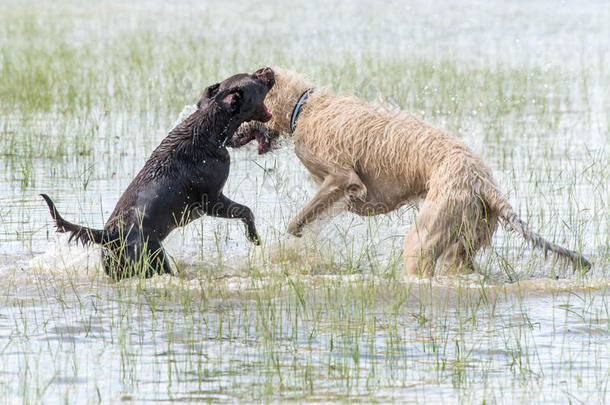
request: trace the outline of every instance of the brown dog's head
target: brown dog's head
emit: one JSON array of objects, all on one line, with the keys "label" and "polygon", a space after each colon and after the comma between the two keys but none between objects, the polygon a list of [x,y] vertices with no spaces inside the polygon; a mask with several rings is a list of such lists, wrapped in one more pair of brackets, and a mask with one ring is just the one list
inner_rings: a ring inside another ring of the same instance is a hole
[{"label": "brown dog's head", "polygon": [[268,92],[274,85],[275,79],[273,70],[267,67],[258,70],[252,74],[237,74],[219,83],[209,86],[204,92],[201,98],[197,104],[197,108],[200,109],[207,107],[212,100],[223,110],[233,114],[235,121],[243,122],[253,120],[264,122],[271,120],[271,114],[264,103],[265,98]]},{"label": "brown dog's head", "polygon": [[[229,143],[232,147],[240,147],[255,139],[258,143],[259,154],[265,153],[280,146],[279,141],[281,137],[292,135],[290,124],[295,105],[306,90],[315,87],[309,80],[296,72],[278,67],[273,68],[275,82],[274,86],[268,93],[265,102],[272,114],[272,118],[264,124],[257,122],[252,122],[242,125],[234,134]],[[307,102],[300,111],[308,109]],[[320,94],[322,90],[317,90],[315,94]]]}]

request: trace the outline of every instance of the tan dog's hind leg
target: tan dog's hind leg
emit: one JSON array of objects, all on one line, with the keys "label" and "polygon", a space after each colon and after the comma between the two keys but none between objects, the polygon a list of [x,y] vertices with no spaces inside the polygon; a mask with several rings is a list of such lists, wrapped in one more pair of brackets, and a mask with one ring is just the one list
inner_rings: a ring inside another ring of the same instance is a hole
[{"label": "tan dog's hind leg", "polygon": [[432,276],[437,259],[441,258],[443,271],[450,273],[467,272],[474,270],[473,257],[481,247],[490,243],[491,237],[497,228],[497,216],[487,213],[481,203],[468,197],[468,193],[462,194],[454,193],[454,199],[449,200],[438,203],[426,200],[405,240],[403,258],[407,274],[411,275],[418,274],[424,276]]},{"label": "tan dog's hind leg", "polygon": [[469,215],[462,215],[462,222],[459,227],[459,231],[451,239],[455,241],[444,253],[441,259],[443,267],[443,271],[448,274],[453,273],[479,271],[474,261],[474,257],[481,248],[490,244],[493,235],[497,228],[497,216],[493,213],[489,213],[479,204],[467,206]]},{"label": "tan dog's hind leg", "polygon": [[438,220],[442,218],[442,212],[436,203],[429,201],[425,201],[414,223],[405,238],[403,254],[403,260],[407,275],[417,275],[429,277],[433,275],[434,269],[434,265],[443,248],[446,243],[446,232],[444,232],[442,221]]},{"label": "tan dog's hind leg", "polygon": [[462,242],[459,241],[452,244],[444,253],[441,259],[443,268],[443,274],[472,273],[475,269],[474,263],[472,259],[473,254],[472,249],[467,249]]},{"label": "tan dog's hind leg", "polygon": [[472,227],[472,222],[468,220],[467,210],[468,206],[459,199],[438,203],[434,201],[426,200],[421,208],[414,224],[405,238],[403,257],[406,273],[410,275],[433,276],[437,259],[442,256],[446,265],[451,267],[458,271],[468,267],[472,264],[471,259],[479,246],[472,246]]}]

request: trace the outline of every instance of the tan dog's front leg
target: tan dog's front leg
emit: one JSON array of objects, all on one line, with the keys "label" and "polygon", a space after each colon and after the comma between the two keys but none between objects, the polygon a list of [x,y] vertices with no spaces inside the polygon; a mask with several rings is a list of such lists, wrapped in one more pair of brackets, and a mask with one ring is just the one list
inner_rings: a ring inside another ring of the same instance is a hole
[{"label": "tan dog's front leg", "polygon": [[314,197],[297,215],[291,222],[287,229],[288,233],[299,237],[301,236],[303,226],[314,221],[336,202],[344,195],[344,191],[337,182],[337,178],[333,176],[327,176],[323,182],[320,189]]},{"label": "tan dog's front leg", "polygon": [[286,232],[300,237],[303,226],[314,221],[336,202],[343,197],[347,197],[351,200],[359,199],[364,200],[366,196],[367,190],[357,173],[350,167],[342,167],[336,164],[328,162],[313,153],[307,148],[297,143],[295,146],[295,152],[299,158],[307,168],[316,181],[322,180],[321,186],[315,197],[311,200],[291,222]]}]

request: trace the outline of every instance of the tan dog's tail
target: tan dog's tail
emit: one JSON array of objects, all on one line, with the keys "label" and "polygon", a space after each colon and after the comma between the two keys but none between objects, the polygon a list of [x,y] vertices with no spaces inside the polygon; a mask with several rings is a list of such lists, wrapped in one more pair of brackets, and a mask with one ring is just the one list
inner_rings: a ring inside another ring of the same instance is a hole
[{"label": "tan dog's tail", "polygon": [[484,200],[490,209],[494,211],[514,230],[523,236],[525,240],[529,242],[534,246],[543,249],[546,258],[549,251],[554,253],[571,261],[575,269],[580,268],[586,271],[590,269],[592,265],[584,256],[579,253],[560,246],[545,239],[540,235],[529,228],[528,224],[521,220],[510,204],[505,198],[499,195],[495,186],[488,184],[483,193]]}]

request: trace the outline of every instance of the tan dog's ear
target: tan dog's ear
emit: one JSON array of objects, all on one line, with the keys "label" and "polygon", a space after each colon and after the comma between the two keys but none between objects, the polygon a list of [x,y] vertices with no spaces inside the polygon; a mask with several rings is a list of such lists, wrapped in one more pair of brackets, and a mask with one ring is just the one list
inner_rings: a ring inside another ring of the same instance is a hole
[{"label": "tan dog's ear", "polygon": [[215,84],[208,86],[204,91],[200,99],[197,104],[197,108],[199,109],[203,106],[207,105],[207,102],[213,97],[217,94],[220,84],[221,83],[215,83]]}]

